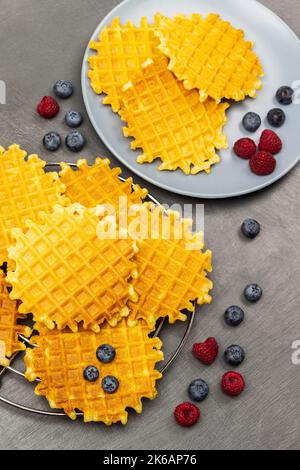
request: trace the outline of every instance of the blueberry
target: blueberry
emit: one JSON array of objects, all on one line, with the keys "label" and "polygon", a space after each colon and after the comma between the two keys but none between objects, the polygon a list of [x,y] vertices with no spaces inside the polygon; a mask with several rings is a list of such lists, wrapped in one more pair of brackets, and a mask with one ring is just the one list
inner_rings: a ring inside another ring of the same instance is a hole
[{"label": "blueberry", "polygon": [[96,351],[96,356],[99,361],[105,363],[109,363],[113,361],[115,357],[116,353],[115,349],[110,345],[108,344],[104,344],[100,346],[99,346]]},{"label": "blueberry", "polygon": [[244,361],[245,357],[245,352],[243,348],[241,346],[237,345],[231,345],[225,350],[224,354],[224,358],[227,363],[232,366],[237,366],[241,364]]},{"label": "blueberry", "polygon": [[73,94],[74,90],[73,86],[71,82],[66,80],[59,80],[54,84],[53,89],[54,92],[57,97],[65,99],[70,97]]},{"label": "blueberry", "polygon": [[209,387],[207,383],[204,380],[200,379],[194,379],[190,384],[188,388],[188,393],[191,398],[192,399],[198,402],[202,401],[208,396],[209,392]]},{"label": "blueberry", "polygon": [[246,286],[244,290],[244,295],[247,300],[251,302],[256,302],[260,299],[262,295],[262,291],[261,287],[257,284],[253,283]]},{"label": "blueberry", "polygon": [[248,112],[244,117],[242,123],[245,129],[250,132],[256,132],[256,131],[261,125],[261,120],[260,116],[256,113],[252,112]]},{"label": "blueberry", "polygon": [[66,137],[65,141],[67,148],[73,152],[77,152],[81,151],[84,147],[86,142],[84,136],[78,131],[74,131],[69,133]]},{"label": "blueberry", "polygon": [[283,86],[279,88],[276,94],[276,97],[279,103],[284,105],[288,105],[292,104],[293,100],[294,91],[291,87],[287,86]]},{"label": "blueberry", "polygon": [[73,110],[72,110],[68,112],[67,112],[64,119],[66,124],[70,127],[75,128],[79,127],[82,123],[83,121],[83,117],[81,113],[77,111]]},{"label": "blueberry", "polygon": [[224,313],[224,319],[227,325],[232,326],[237,326],[241,324],[244,319],[244,312],[240,307],[236,306],[229,306]]},{"label": "blueberry", "polygon": [[50,151],[54,151],[58,150],[61,144],[61,139],[60,135],[56,132],[48,132],[43,138],[43,144],[46,149]]},{"label": "blueberry", "polygon": [[274,108],[268,112],[267,119],[270,125],[277,128],[282,126],[284,123],[286,119],[286,117],[284,111],[279,108]]},{"label": "blueberry", "polygon": [[113,376],[107,376],[103,378],[102,383],[102,387],[105,392],[111,394],[116,392],[119,386],[119,382],[117,378]]},{"label": "blueberry", "polygon": [[83,372],[83,375],[86,380],[92,382],[96,381],[99,377],[99,373],[98,369],[94,366],[92,366],[90,365],[85,368]]},{"label": "blueberry", "polygon": [[260,224],[254,219],[248,218],[242,223],[241,230],[243,234],[244,235],[248,238],[253,239],[260,233]]}]

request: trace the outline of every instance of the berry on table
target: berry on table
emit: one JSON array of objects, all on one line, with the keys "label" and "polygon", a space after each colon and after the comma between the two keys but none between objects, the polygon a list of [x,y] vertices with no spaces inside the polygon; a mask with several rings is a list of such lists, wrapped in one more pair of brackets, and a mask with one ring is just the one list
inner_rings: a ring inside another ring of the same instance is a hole
[{"label": "berry on table", "polygon": [[195,357],[203,363],[203,364],[208,365],[212,364],[215,360],[218,354],[218,350],[219,350],[218,344],[215,338],[209,337],[211,338],[207,338],[204,342],[200,343],[195,343],[193,346],[192,351]]},{"label": "berry on table", "polygon": [[256,132],[261,125],[261,120],[260,116],[256,113],[252,112],[248,112],[244,117],[242,121],[242,123],[245,129],[249,132]]},{"label": "berry on table", "polygon": [[294,91],[291,87],[287,86],[283,86],[279,88],[276,93],[276,97],[279,103],[284,105],[288,105],[292,104],[293,100]]},{"label": "berry on table", "polygon": [[268,130],[264,130],[261,136],[259,144],[259,150],[269,152],[274,155],[278,154],[282,149],[282,142],[278,135],[274,132],[274,131],[266,129]]},{"label": "berry on table", "polygon": [[69,98],[73,93],[74,92],[74,88],[71,82],[67,80],[59,80],[54,84],[53,89],[53,90],[56,96],[63,99]]},{"label": "berry on table", "polygon": [[237,345],[232,345],[228,347],[227,347],[224,353],[224,358],[227,363],[232,366],[237,366],[239,365],[244,361],[245,357],[245,352],[243,348],[241,346]]},{"label": "berry on table", "polygon": [[244,290],[244,295],[246,299],[247,300],[251,302],[257,302],[262,296],[262,289],[258,284],[254,283],[247,285]]},{"label": "berry on table", "polygon": [[113,361],[115,357],[116,353],[115,349],[110,345],[108,344],[102,344],[104,345],[99,346],[96,351],[96,356],[99,361],[103,363],[109,363]]},{"label": "berry on table", "polygon": [[66,124],[67,125],[72,128],[76,128],[80,126],[81,125],[83,121],[83,117],[81,113],[77,111],[73,110],[71,110],[67,112],[64,119]]},{"label": "berry on table", "polygon": [[58,104],[55,99],[50,96],[44,96],[41,101],[38,105],[37,107],[37,111],[41,117],[43,117],[47,119],[51,119],[57,115],[60,109],[59,105]]},{"label": "berry on table", "polygon": [[222,391],[226,394],[230,396],[236,396],[240,395],[243,391],[245,387],[245,383],[244,379],[242,375],[238,373],[233,371],[229,371],[224,374],[221,381],[221,385]]},{"label": "berry on table", "polygon": [[200,412],[199,408],[195,405],[191,403],[187,402],[181,404],[176,407],[174,412],[174,416],[178,424],[184,427],[190,427],[197,423],[199,421],[200,417]]},{"label": "berry on table", "polygon": [[234,151],[237,156],[244,159],[249,159],[256,153],[257,149],[255,142],[252,139],[248,138],[241,138],[235,143],[234,147]]},{"label": "berry on table", "polygon": [[99,373],[98,369],[94,366],[90,365],[85,368],[83,372],[83,375],[86,380],[92,382],[96,381],[99,377]]},{"label": "berry on table", "polygon": [[244,220],[241,227],[241,231],[245,237],[252,239],[256,238],[260,232],[261,227],[260,226],[259,221],[258,223],[255,219],[249,218],[248,218]]},{"label": "berry on table", "polygon": [[271,153],[263,151],[260,151],[249,160],[249,164],[251,171],[257,175],[261,176],[265,176],[270,174],[274,172],[277,163],[275,159]]},{"label": "berry on table", "polygon": [[117,378],[111,375],[103,378],[102,382],[102,386],[103,390],[107,393],[112,394],[116,392],[119,386],[119,382]]},{"label": "berry on table", "polygon": [[82,150],[84,147],[86,142],[84,137],[83,134],[78,131],[74,131],[69,133],[66,137],[65,141],[66,145],[70,151],[74,152],[78,152]]},{"label": "berry on table", "polygon": [[236,327],[242,323],[244,319],[244,312],[240,307],[236,306],[230,306],[225,310],[224,315],[224,319],[227,325]]},{"label": "berry on table", "polygon": [[207,383],[203,380],[199,378],[200,379],[196,379],[191,382],[188,388],[188,393],[191,399],[196,400],[194,401],[200,402],[202,401],[208,396],[209,392],[209,387]]},{"label": "berry on table", "polygon": [[274,108],[269,111],[267,115],[267,119],[270,125],[277,128],[282,126],[284,123],[286,119],[286,115],[285,115],[284,111],[279,108]]},{"label": "berry on table", "polygon": [[48,132],[43,138],[43,144],[45,148],[49,151],[54,151],[58,150],[61,144],[61,136],[56,132]]}]

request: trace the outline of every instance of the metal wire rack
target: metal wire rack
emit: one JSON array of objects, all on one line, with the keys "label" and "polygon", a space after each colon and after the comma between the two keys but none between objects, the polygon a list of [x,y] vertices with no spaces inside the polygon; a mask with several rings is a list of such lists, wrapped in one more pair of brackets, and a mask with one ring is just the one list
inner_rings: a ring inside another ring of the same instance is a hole
[{"label": "metal wire rack", "polygon": [[[167,360],[160,369],[161,373],[165,373],[175,361],[184,347],[192,328],[196,311],[196,305],[188,317],[187,325],[184,331],[179,343],[176,348],[171,354]],[[27,406],[25,405],[9,399],[0,395],[0,402],[14,408],[34,414],[48,416],[66,416],[63,411],[44,410]],[[23,379],[26,380],[23,372],[12,366],[13,362],[21,353],[16,353],[11,358],[9,367],[0,367],[0,378],[2,382],[6,373],[10,372]],[[158,336],[166,323],[164,319],[160,319],[153,336]],[[20,340],[22,340],[26,346],[31,347],[38,347],[31,343],[29,339],[21,335],[20,336]],[[60,166],[60,162],[48,162],[45,168],[55,168]],[[148,198],[156,205],[161,206],[160,202],[153,196],[149,193]],[[77,168],[75,163],[67,163],[75,170]],[[77,416],[83,416],[83,413],[77,411]],[[120,181],[125,181],[125,178],[119,177]]]}]

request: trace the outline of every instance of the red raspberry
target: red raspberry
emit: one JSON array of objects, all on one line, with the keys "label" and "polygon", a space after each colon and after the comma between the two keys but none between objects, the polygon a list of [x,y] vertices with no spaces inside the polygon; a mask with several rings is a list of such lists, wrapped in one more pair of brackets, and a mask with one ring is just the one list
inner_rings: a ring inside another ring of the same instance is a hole
[{"label": "red raspberry", "polygon": [[49,119],[54,117],[58,114],[59,110],[60,109],[58,104],[55,99],[54,99],[50,96],[44,96],[39,104],[37,108],[37,110],[40,116],[44,117]]},{"label": "red raspberry", "polygon": [[197,423],[200,418],[200,413],[201,415],[199,408],[195,405],[191,403],[187,402],[186,402],[179,405],[175,408],[174,415],[176,420],[179,425],[186,427],[190,427]]},{"label": "red raspberry", "polygon": [[218,354],[218,353],[219,348],[216,339],[211,337],[207,339],[202,343],[195,343],[193,346],[192,351],[195,357],[200,360],[200,361],[206,365],[208,365],[212,364],[215,360]]},{"label": "red raspberry", "polygon": [[261,136],[260,142],[259,145],[259,150],[269,152],[274,155],[278,154],[282,149],[282,142],[278,135],[273,131],[271,130],[264,130]]},{"label": "red raspberry", "polygon": [[241,138],[235,143],[234,147],[234,151],[237,156],[244,159],[248,159],[250,158],[256,153],[257,149],[256,144],[252,139],[248,138]]},{"label": "red raspberry", "polygon": [[250,159],[249,163],[251,171],[256,174],[259,175],[268,175],[272,173],[275,169],[276,167],[276,161],[272,154],[268,152],[260,151]]},{"label": "red raspberry", "polygon": [[232,371],[227,371],[223,376],[221,382],[221,387],[224,393],[230,396],[236,396],[240,395],[243,391],[245,387],[245,383],[244,379],[242,375],[236,372]]}]

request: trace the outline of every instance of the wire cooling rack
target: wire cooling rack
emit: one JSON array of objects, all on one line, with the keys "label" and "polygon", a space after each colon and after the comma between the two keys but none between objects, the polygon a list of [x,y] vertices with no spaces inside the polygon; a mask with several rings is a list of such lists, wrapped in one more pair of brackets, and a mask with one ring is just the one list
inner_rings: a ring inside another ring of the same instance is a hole
[{"label": "wire cooling rack", "polygon": [[[194,304],[194,310],[189,314],[186,328],[185,329],[175,350],[172,352],[167,360],[160,369],[161,374],[162,373],[166,372],[175,361],[184,347],[192,328],[196,311],[196,307]],[[0,402],[20,410],[35,414],[47,416],[67,416],[63,411],[45,410],[27,406],[19,402],[10,400],[0,394]],[[26,380],[23,372],[12,366],[17,357],[25,353],[24,352],[20,352],[13,355],[10,361],[10,365],[6,367],[0,367],[0,378],[2,383],[7,373],[11,373],[22,379]],[[164,319],[160,319],[153,336],[158,336],[166,323]],[[38,347],[31,343],[30,340],[21,335],[19,337],[26,347]],[[56,168],[60,166],[60,162],[50,162],[46,164],[46,168]],[[150,194],[148,194],[148,199],[158,206],[162,206],[156,198]],[[72,163],[67,163],[75,170],[77,169],[76,164]],[[83,413],[77,411],[77,416],[83,416]],[[120,181],[125,181],[125,178],[119,177]],[[38,382],[37,378],[36,382]]]}]

